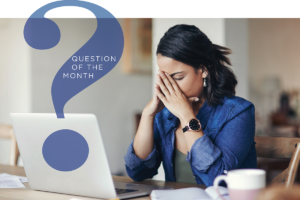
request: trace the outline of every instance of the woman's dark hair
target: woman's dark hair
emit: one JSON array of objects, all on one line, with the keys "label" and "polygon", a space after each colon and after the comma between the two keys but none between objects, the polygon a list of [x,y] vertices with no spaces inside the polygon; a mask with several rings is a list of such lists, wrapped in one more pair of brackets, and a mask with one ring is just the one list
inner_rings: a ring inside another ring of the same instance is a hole
[{"label": "woman's dark hair", "polygon": [[191,66],[195,69],[195,73],[200,67],[208,73],[207,80],[207,87],[204,87],[204,97],[210,106],[218,104],[222,104],[222,101],[225,96],[229,97],[235,94],[235,88],[237,84],[237,79],[232,70],[226,65],[231,65],[229,58],[225,56],[230,54],[231,50],[225,47],[213,44],[207,36],[200,30],[196,26],[192,25],[181,24],[171,27],[160,40],[157,48],[156,55],[160,54]]}]

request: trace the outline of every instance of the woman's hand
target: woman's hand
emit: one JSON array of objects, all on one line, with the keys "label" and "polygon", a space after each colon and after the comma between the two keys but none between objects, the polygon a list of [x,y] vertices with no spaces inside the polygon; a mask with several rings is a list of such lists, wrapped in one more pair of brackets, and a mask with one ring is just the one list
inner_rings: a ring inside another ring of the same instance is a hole
[{"label": "woman's hand", "polygon": [[195,101],[200,100],[196,97],[192,97],[188,99],[182,92],[174,79],[169,75],[165,72],[159,71],[159,74],[157,78],[157,83],[158,87],[156,87],[156,93],[158,97],[168,109],[168,110],[180,119],[182,125],[183,123],[184,125],[188,123],[190,119],[195,118],[195,115],[192,106],[192,102]]},{"label": "woman's hand", "polygon": [[[154,94],[154,95],[150,102],[148,103],[144,109],[143,114],[151,117],[155,117],[155,115],[159,112],[165,107],[161,100],[158,98],[157,93],[158,85],[155,85]],[[157,81],[157,76],[156,78],[156,83]]]}]

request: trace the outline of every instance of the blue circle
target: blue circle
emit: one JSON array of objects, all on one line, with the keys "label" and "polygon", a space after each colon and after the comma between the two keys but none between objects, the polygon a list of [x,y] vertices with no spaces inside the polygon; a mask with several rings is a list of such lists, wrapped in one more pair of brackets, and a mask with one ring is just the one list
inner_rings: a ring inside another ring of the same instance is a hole
[{"label": "blue circle", "polygon": [[59,42],[61,37],[59,28],[56,23],[49,19],[45,18],[29,18],[26,22],[24,29],[24,37],[28,45],[29,45],[33,48],[41,50],[49,49],[55,47]]},{"label": "blue circle", "polygon": [[48,165],[55,169],[59,171],[72,171],[80,167],[84,164],[88,157],[89,151],[88,143],[82,135],[75,131],[67,129],[63,129],[55,132],[48,136],[45,141],[43,145],[42,150],[43,156]]}]

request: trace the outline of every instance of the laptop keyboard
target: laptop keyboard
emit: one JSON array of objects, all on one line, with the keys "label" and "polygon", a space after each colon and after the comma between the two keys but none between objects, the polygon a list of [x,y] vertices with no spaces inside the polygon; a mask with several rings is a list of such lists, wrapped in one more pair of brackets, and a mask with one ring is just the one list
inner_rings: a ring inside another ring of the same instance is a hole
[{"label": "laptop keyboard", "polygon": [[139,190],[125,189],[115,188],[117,194],[121,194],[125,193],[138,191]]}]

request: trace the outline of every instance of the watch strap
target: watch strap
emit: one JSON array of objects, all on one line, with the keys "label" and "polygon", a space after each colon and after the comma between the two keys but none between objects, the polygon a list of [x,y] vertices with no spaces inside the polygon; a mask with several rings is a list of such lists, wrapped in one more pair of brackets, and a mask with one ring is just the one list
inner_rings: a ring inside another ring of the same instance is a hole
[{"label": "watch strap", "polygon": [[182,129],[183,131],[183,133],[187,131],[188,129],[189,131],[189,127],[187,126],[186,126]]}]

